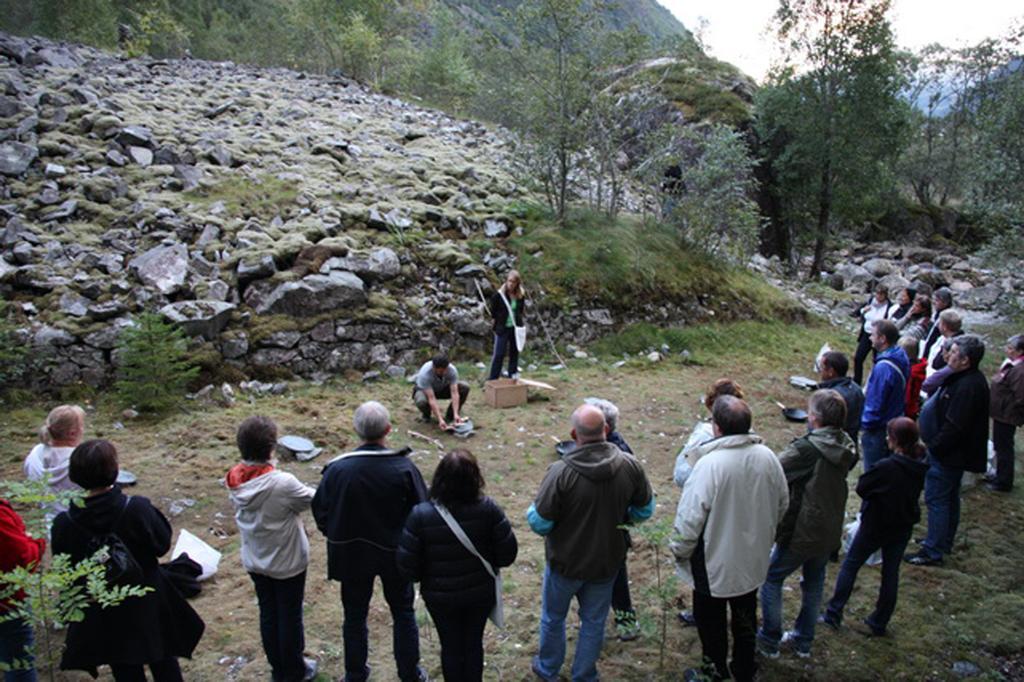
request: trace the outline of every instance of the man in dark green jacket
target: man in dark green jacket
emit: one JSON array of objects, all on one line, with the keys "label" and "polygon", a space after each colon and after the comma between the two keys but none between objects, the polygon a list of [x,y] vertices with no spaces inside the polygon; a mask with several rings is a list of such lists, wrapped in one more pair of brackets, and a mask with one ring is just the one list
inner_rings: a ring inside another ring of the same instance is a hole
[{"label": "man in dark green jacket", "polygon": [[[855,445],[844,430],[847,409],[843,397],[833,389],[821,389],[811,396],[808,409],[809,433],[793,441],[779,456],[789,485],[790,501],[788,509],[776,532],[776,545],[771,558],[766,581],[761,587],[762,625],[758,633],[758,649],[763,655],[773,658],[778,657],[780,644],[786,644],[800,657],[809,657],[829,557],[840,545],[848,491],[846,477],[855,460]],[[782,586],[786,577],[801,567],[803,576],[801,584],[802,604],[793,630],[782,633]]]}]

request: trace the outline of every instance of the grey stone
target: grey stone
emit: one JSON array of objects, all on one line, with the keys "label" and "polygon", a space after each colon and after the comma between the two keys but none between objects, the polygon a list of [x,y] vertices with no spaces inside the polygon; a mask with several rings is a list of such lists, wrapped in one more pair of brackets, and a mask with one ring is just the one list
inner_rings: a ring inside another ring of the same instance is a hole
[{"label": "grey stone", "polygon": [[35,52],[35,56],[39,61],[39,63],[59,68],[72,69],[79,66],[79,60],[71,51],[65,48],[55,47],[45,47]]},{"label": "grey stone", "polygon": [[5,118],[9,118],[18,114],[23,108],[16,98],[4,96],[0,96],[0,117]]},{"label": "grey stone", "polygon": [[836,267],[835,272],[841,276],[846,284],[847,288],[855,288],[863,289],[865,285],[873,281],[874,277],[866,268],[852,263],[843,263]]},{"label": "grey stone", "polygon": [[240,259],[237,265],[236,274],[240,282],[244,282],[271,277],[277,270],[273,257],[269,255],[263,255],[257,259],[245,258]]},{"label": "grey stone", "polygon": [[1000,287],[996,284],[986,284],[986,285],[974,288],[963,297],[963,305],[977,308],[986,309],[994,307],[998,302],[1002,293]]},{"label": "grey stone", "polygon": [[6,142],[0,145],[0,174],[11,176],[18,176],[24,173],[38,156],[38,147],[18,142]]},{"label": "grey stone", "polygon": [[111,149],[106,152],[105,157],[108,162],[109,163],[114,166],[121,167],[125,166],[128,162],[128,158],[124,156],[121,152],[115,149]]},{"label": "grey stone", "polygon": [[101,303],[95,303],[88,306],[87,313],[90,318],[96,320],[104,320],[119,316],[127,311],[127,306],[123,303],[117,300],[111,300]]},{"label": "grey stone", "polygon": [[274,332],[259,342],[260,347],[272,347],[288,349],[295,347],[302,337],[302,333],[294,330],[286,330],[282,331]]},{"label": "grey stone", "polygon": [[220,166],[229,167],[233,164],[233,157],[230,151],[223,145],[215,145],[205,152],[205,157],[212,162]]},{"label": "grey stone", "polygon": [[258,314],[279,313],[302,317],[306,317],[328,312],[364,306],[367,298],[363,282],[355,275],[349,272],[333,272],[329,275],[311,275],[295,282],[289,282],[278,285],[253,307]]},{"label": "grey stone", "polygon": [[129,318],[125,317],[120,317],[111,321],[104,327],[96,331],[86,335],[83,339],[84,343],[91,347],[104,350],[111,350],[116,347],[120,336],[124,329],[134,326],[135,323]]},{"label": "grey stone", "polygon": [[227,301],[231,293],[231,285],[221,280],[217,279],[215,280],[210,280],[206,282],[207,288],[207,298],[212,300],[221,301]]},{"label": "grey stone", "polygon": [[49,222],[64,219],[72,216],[77,212],[78,204],[77,200],[72,199],[63,202],[55,208],[46,210],[40,214],[39,220],[42,222]]},{"label": "grey stone", "polygon": [[386,368],[385,372],[388,376],[394,379],[403,379],[406,374],[406,369],[399,365],[390,365]]},{"label": "grey stone", "polygon": [[330,321],[325,321],[316,325],[310,332],[310,336],[313,341],[321,343],[331,343],[335,338],[335,329],[334,324]]},{"label": "grey stone", "polygon": [[236,306],[222,301],[212,300],[191,300],[168,304],[160,309],[160,313],[170,321],[180,326],[184,333],[190,336],[201,336],[209,341],[215,339],[228,323]]},{"label": "grey stone", "polygon": [[162,295],[169,295],[179,290],[184,283],[188,268],[188,255],[186,247],[182,244],[175,244],[171,246],[159,246],[149,250],[131,260],[129,266],[143,283],[158,290]]},{"label": "grey stone", "polygon": [[127,148],[132,146],[136,146],[150,148],[154,148],[152,132],[148,128],[141,126],[127,126],[122,128],[115,138],[115,141],[123,147]]},{"label": "grey stone", "polygon": [[196,241],[196,245],[202,247],[217,240],[220,235],[220,229],[217,225],[211,224],[206,224]]},{"label": "grey stone", "polygon": [[43,206],[51,206],[60,203],[61,199],[60,193],[57,187],[45,186],[36,198],[36,201]]},{"label": "grey stone", "polygon": [[163,146],[155,150],[153,157],[153,163],[159,165],[177,166],[183,163],[181,156],[171,147],[167,146]]},{"label": "grey stone", "polygon": [[973,677],[981,674],[981,668],[975,663],[968,661],[955,661],[952,666],[952,670],[955,675],[960,678]]},{"label": "grey stone", "polygon": [[61,312],[76,317],[82,317],[87,315],[89,300],[72,292],[66,292],[60,297],[59,304]]},{"label": "grey stone", "polygon": [[145,147],[135,146],[130,146],[128,149],[128,153],[131,159],[139,166],[146,167],[152,165],[154,157],[153,152]]},{"label": "grey stone", "polygon": [[487,275],[486,274],[486,269],[482,266],[478,264],[469,264],[457,269],[454,273],[454,277],[462,279],[470,279]]},{"label": "grey stone", "polygon": [[228,359],[236,359],[245,356],[249,349],[249,345],[247,337],[243,334],[224,341],[221,345],[221,352],[224,357]]},{"label": "grey stone", "polygon": [[198,186],[204,172],[197,167],[192,165],[174,165],[174,177],[178,179],[182,184],[182,189],[187,191]]},{"label": "grey stone", "polygon": [[213,119],[228,111],[235,104],[234,100],[230,99],[203,112],[203,116],[208,119]]},{"label": "grey stone", "polygon": [[883,258],[871,258],[861,265],[875,277],[879,278],[896,272],[897,268],[895,264],[891,260]]},{"label": "grey stone", "polygon": [[595,309],[584,311],[583,314],[584,318],[589,321],[604,326],[610,326],[614,324],[614,322],[610,312],[608,309]]},{"label": "grey stone", "polygon": [[401,264],[397,255],[391,248],[383,247],[374,249],[367,254],[351,253],[344,257],[336,257],[328,259],[321,268],[320,273],[325,274],[337,270],[353,272],[362,279],[370,283],[381,280],[393,279],[401,273]]},{"label": "grey stone", "polygon": [[15,264],[20,265],[25,265],[31,263],[34,259],[34,254],[32,245],[27,242],[20,242],[13,247],[11,251],[12,258]]},{"label": "grey stone", "polygon": [[67,173],[66,169],[63,165],[54,163],[47,163],[44,169],[44,175],[48,178],[57,178],[65,176]]},{"label": "grey stone", "polygon": [[43,326],[34,333],[32,341],[34,346],[53,346],[62,347],[72,345],[75,341],[75,336],[64,330],[49,326]]},{"label": "grey stone", "polygon": [[882,284],[888,287],[891,299],[895,300],[896,295],[899,291],[909,286],[910,282],[898,272],[894,272],[881,278],[878,284]]},{"label": "grey stone", "polygon": [[72,98],[80,104],[91,105],[98,104],[99,98],[97,94],[90,89],[83,87],[74,87],[69,92]]},{"label": "grey stone", "polygon": [[493,238],[498,238],[507,237],[510,231],[509,226],[500,221],[489,219],[484,222],[484,233],[486,237]]}]

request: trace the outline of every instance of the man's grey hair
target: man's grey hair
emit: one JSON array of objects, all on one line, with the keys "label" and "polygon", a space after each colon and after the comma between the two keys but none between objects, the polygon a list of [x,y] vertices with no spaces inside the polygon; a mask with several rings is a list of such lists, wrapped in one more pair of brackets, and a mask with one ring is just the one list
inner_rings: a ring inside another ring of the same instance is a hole
[{"label": "man's grey hair", "polygon": [[364,442],[373,442],[381,440],[387,435],[390,425],[390,416],[386,407],[378,401],[367,401],[359,406],[354,413],[354,427],[357,434]]},{"label": "man's grey hair", "polygon": [[970,364],[970,368],[974,369],[978,367],[984,356],[985,350],[985,345],[982,339],[975,335],[964,335],[953,338],[953,346],[958,348],[959,354],[967,358]]},{"label": "man's grey hair", "polygon": [[949,309],[945,309],[939,315],[939,322],[944,325],[945,328],[954,333],[959,332],[962,328],[962,318],[956,311]]},{"label": "man's grey hair", "polygon": [[589,397],[584,400],[585,404],[591,405],[597,407],[603,413],[606,423],[611,431],[617,430],[617,422],[620,412],[618,407],[613,403],[605,399],[593,397]]},{"label": "man's grey hair", "polygon": [[1019,352],[1024,352],[1024,334],[1018,334],[1009,338],[1007,342],[1007,346]]},{"label": "man's grey hair", "polygon": [[942,301],[947,307],[952,305],[953,297],[952,291],[946,287],[942,287],[937,289],[932,293],[932,297],[942,300]]},{"label": "man's grey hair", "polygon": [[821,389],[814,392],[809,399],[808,412],[817,417],[820,427],[843,427],[846,421],[847,413],[847,405],[841,394],[832,389]]}]

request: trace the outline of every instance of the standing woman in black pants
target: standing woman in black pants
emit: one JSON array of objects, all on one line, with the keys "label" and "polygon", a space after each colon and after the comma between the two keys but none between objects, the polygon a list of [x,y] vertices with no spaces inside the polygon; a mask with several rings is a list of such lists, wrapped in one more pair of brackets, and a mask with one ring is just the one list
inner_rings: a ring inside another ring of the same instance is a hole
[{"label": "standing woman in black pants", "polygon": [[499,378],[505,355],[508,354],[508,375],[512,378],[519,378],[518,362],[520,350],[517,346],[515,326],[523,326],[525,317],[525,296],[519,272],[515,270],[510,270],[504,283],[491,297],[489,306],[493,321],[494,348],[488,380],[493,380]]},{"label": "standing woman in black pants", "polygon": [[888,287],[882,284],[877,284],[873,297],[857,311],[856,316],[861,320],[861,324],[858,337],[858,343],[854,358],[854,382],[863,387],[863,375],[864,363],[870,351],[874,357],[870,336],[873,325],[876,321],[886,319],[893,305],[888,296]]},{"label": "standing woman in black pants", "polygon": [[480,555],[494,571],[512,564],[517,554],[517,541],[506,515],[493,500],[482,493],[484,481],[475,457],[466,449],[456,449],[444,456],[435,471],[430,490],[430,500],[416,505],[409,514],[399,544],[396,557],[399,571],[408,579],[421,583],[420,591],[437,629],[441,647],[441,659],[444,678],[448,682],[476,682],[483,678],[483,634],[488,616],[496,602],[494,580],[480,559],[463,546],[441,515],[438,506],[448,511]]}]

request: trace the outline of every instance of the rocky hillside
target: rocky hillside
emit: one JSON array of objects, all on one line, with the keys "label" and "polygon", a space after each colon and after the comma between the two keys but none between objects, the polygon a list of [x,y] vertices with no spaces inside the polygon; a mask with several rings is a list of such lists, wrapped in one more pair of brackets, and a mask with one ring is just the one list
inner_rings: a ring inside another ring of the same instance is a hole
[{"label": "rocky hillside", "polygon": [[54,384],[101,383],[110,376],[118,334],[140,310],[159,310],[205,340],[200,353],[211,365],[223,358],[241,368],[278,368],[308,376],[371,366],[405,365],[421,348],[460,343],[483,345],[489,332],[477,309],[472,279],[507,261],[499,242],[513,228],[503,209],[525,196],[505,168],[509,141],[503,133],[379,95],[343,79],[196,61],[126,60],[87,48],[0,35],[0,218],[3,222],[0,286],[33,346],[50,359],[47,370]]}]

